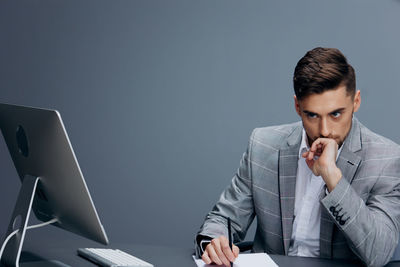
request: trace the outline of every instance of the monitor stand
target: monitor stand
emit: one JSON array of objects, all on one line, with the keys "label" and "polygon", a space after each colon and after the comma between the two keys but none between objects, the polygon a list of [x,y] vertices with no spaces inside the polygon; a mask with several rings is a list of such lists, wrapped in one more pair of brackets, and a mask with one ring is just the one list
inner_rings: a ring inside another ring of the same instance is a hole
[{"label": "monitor stand", "polygon": [[21,251],[28,223],[37,186],[41,178],[29,175],[26,175],[23,180],[21,188],[18,197],[10,222],[6,235],[6,238],[16,230],[19,230],[8,241],[5,245],[4,252],[1,256],[1,266],[24,267],[32,267],[36,266],[47,267],[56,267],[54,266],[63,267],[69,267],[69,266],[57,261],[52,260],[46,261],[18,262],[20,261]]}]

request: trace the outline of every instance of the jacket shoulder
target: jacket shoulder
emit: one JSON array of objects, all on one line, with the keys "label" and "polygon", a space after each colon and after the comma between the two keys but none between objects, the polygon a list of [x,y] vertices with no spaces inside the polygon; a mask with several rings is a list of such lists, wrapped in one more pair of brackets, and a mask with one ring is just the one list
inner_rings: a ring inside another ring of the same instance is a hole
[{"label": "jacket shoulder", "polygon": [[293,123],[273,126],[257,128],[253,130],[250,141],[258,144],[267,146],[273,149],[278,150],[284,145],[286,145],[286,141],[291,134],[296,130],[303,127],[302,126],[301,122],[297,122]]},{"label": "jacket shoulder", "polygon": [[364,125],[360,124],[361,136],[362,149],[367,150],[374,151],[374,153],[379,155],[380,154],[389,155],[387,154],[396,155],[400,155],[400,145],[389,139],[372,131],[366,127]]}]

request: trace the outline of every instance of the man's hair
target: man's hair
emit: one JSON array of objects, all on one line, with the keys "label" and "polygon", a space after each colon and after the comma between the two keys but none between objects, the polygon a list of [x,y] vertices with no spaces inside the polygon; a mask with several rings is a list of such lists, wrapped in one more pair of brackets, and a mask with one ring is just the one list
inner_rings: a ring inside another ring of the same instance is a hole
[{"label": "man's hair", "polygon": [[354,69],[347,61],[346,57],[336,48],[327,48],[317,47],[307,52],[305,56],[300,59],[295,68],[293,80],[295,94],[298,100],[300,100],[312,94],[320,94],[328,90],[336,89],[339,85],[345,85],[348,95],[354,96],[356,86]]}]

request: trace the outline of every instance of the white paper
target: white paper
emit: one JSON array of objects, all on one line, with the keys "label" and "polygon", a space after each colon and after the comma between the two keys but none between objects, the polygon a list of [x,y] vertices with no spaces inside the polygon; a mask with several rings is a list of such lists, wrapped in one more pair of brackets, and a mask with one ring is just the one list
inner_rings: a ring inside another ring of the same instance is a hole
[{"label": "white paper", "polygon": [[[270,258],[268,254],[264,253],[251,253],[247,254],[239,254],[239,255],[236,259],[233,265],[233,267],[250,267],[248,266],[255,267],[277,267],[278,265]],[[194,255],[193,258],[198,267],[211,267],[211,266],[215,267],[216,265],[206,265],[202,259],[196,259]]]}]

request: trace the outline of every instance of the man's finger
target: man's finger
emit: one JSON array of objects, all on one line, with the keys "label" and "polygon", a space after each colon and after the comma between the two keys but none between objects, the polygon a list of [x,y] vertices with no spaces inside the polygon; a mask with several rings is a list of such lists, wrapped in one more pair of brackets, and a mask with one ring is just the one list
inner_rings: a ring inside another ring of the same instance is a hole
[{"label": "man's finger", "polygon": [[222,252],[221,244],[220,242],[222,241],[219,239],[213,239],[211,242],[219,259],[224,265],[230,265],[230,263],[228,259],[226,257],[223,251]]},{"label": "man's finger", "polygon": [[314,164],[314,160],[310,160],[306,159],[306,163],[308,167],[312,170]]},{"label": "man's finger", "polygon": [[235,257],[229,245],[229,241],[225,238],[226,239],[221,239],[221,249],[225,256],[229,261],[229,262],[233,262],[235,258]]},{"label": "man's finger", "polygon": [[314,156],[314,152],[310,151],[309,152],[306,159],[309,160],[313,160]]},{"label": "man's finger", "polygon": [[236,258],[238,257],[240,251],[238,247],[234,245],[233,244],[233,248],[232,248],[235,259]]},{"label": "man's finger", "polygon": [[310,150],[310,151],[315,152],[316,152],[317,148],[318,145],[321,144],[321,138],[316,139],[311,145]]},{"label": "man's finger", "polygon": [[208,255],[208,253],[209,252],[205,251],[202,256],[202,260],[207,264],[211,264],[212,262]]},{"label": "man's finger", "polygon": [[222,263],[222,262],[216,252],[213,245],[210,243],[211,244],[207,245],[206,250],[208,253],[208,255],[212,262],[213,262],[218,265],[221,265]]}]

